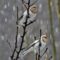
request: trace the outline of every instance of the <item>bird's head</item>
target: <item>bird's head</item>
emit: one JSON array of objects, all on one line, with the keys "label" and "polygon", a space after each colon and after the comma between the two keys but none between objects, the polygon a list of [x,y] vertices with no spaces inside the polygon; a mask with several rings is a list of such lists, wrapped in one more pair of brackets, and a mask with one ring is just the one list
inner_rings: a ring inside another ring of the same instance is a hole
[{"label": "bird's head", "polygon": [[33,5],[31,6],[30,7],[30,11],[35,14],[38,12],[38,6],[37,5]]},{"label": "bird's head", "polygon": [[[23,5],[26,9],[27,10],[29,6],[29,10],[33,13],[36,14],[38,11],[38,6],[37,5],[33,3],[31,5],[29,2],[29,4],[24,1],[22,1]],[[35,2],[37,2],[36,0]]]},{"label": "bird's head", "polygon": [[41,36],[41,42],[46,44],[48,42],[48,38],[47,34],[45,34]]}]

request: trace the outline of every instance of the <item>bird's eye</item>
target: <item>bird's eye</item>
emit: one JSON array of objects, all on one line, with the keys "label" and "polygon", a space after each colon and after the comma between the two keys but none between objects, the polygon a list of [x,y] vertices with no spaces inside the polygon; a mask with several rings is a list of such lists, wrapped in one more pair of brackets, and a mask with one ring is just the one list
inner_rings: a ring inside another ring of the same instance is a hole
[{"label": "bird's eye", "polygon": [[35,8],[37,7],[32,7]]},{"label": "bird's eye", "polygon": [[46,38],[47,39],[46,35],[44,38]]}]

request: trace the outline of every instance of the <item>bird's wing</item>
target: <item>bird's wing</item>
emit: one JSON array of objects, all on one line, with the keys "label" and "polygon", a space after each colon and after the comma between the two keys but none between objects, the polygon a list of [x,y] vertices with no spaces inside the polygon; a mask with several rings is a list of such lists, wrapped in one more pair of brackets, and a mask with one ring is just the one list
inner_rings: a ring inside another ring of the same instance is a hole
[{"label": "bird's wing", "polygon": [[22,49],[26,51],[27,50],[34,46],[37,42],[38,44],[38,40],[35,41],[28,46],[28,47],[24,49]]},{"label": "bird's wing", "polygon": [[21,56],[23,57],[29,53],[30,52],[34,50],[34,45],[39,41],[37,40],[35,41],[30,45],[28,45],[30,46],[26,48],[21,51]]},{"label": "bird's wing", "polygon": [[27,55],[29,52],[33,51],[33,47],[32,47],[27,50],[21,52],[21,56],[23,57]]},{"label": "bird's wing", "polygon": [[39,40],[35,40],[34,42],[29,45],[32,46],[36,44],[38,41],[39,43]]}]

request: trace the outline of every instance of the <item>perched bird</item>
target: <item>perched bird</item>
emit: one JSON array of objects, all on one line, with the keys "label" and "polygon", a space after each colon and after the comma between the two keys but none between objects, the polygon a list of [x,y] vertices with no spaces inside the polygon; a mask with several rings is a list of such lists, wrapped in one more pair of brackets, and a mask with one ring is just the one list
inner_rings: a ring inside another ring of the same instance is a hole
[{"label": "perched bird", "polygon": [[44,53],[46,49],[47,41],[48,43],[48,38],[46,34],[45,34],[40,37],[42,38],[38,40],[35,40],[31,45],[30,43],[29,47],[21,51],[20,56],[23,57],[28,54],[28,53],[32,51],[36,54],[40,53],[38,52],[39,44],[39,40],[41,41],[40,52],[41,57]]},{"label": "perched bird", "polygon": [[[36,5],[32,5],[31,7],[30,5],[29,12],[29,17],[27,23],[29,23],[29,22],[34,20],[36,16],[38,11],[38,7]],[[24,25],[25,20],[26,22],[27,11],[27,9],[19,19],[19,25]]]}]

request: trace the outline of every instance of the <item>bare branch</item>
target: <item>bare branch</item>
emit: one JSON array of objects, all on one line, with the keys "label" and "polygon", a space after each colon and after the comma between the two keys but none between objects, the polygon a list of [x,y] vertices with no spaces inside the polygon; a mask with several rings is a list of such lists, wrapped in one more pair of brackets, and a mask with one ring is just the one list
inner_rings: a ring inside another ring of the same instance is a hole
[{"label": "bare branch", "polygon": [[7,39],[6,41],[8,44],[11,50],[12,51],[13,51],[10,43]]},{"label": "bare branch", "polygon": [[[18,26],[17,26],[16,31],[16,35],[15,42],[15,46],[13,52],[11,56],[11,60],[15,59],[14,58],[14,55],[16,51],[17,47],[17,43],[18,31]],[[16,25],[19,25],[18,24],[18,6],[17,8],[17,18]]]},{"label": "bare branch", "polygon": [[[26,9],[28,8],[28,3],[27,3],[23,0],[22,1],[22,2]],[[30,6],[34,5],[37,1],[38,3],[38,0],[35,0],[34,2],[30,4]]]},{"label": "bare branch", "polygon": [[[23,35],[21,37],[22,39],[20,47],[18,53],[17,51],[17,55],[15,59],[16,60],[18,60],[20,51],[21,51],[23,45],[24,39],[26,32],[27,22],[29,15],[29,10],[30,4],[30,0],[28,0],[28,4],[27,13],[25,24],[23,27]],[[23,2],[24,0],[21,1]]]},{"label": "bare branch", "polygon": [[28,3],[27,3],[23,0],[22,1],[23,6],[24,5],[27,10],[28,7]]},{"label": "bare branch", "polygon": [[[16,32],[15,45],[13,52],[11,56],[11,60],[18,60],[20,52],[22,49],[22,47],[24,42],[24,38],[27,32],[26,31],[26,27],[34,22],[35,22],[35,20],[30,22],[31,23],[27,24],[29,16],[29,12],[30,4],[30,0],[28,0],[28,1],[27,5],[29,6],[23,5],[26,7],[27,13],[26,19],[24,23],[24,26],[22,26],[23,28],[23,33],[21,37],[22,39],[21,43],[19,47],[19,49],[20,50],[16,51],[17,47],[17,43],[18,31],[18,27],[19,29],[18,25],[18,21],[22,19],[23,18],[23,14],[19,19],[18,16],[18,6],[17,9],[17,19],[16,23],[17,27]],[[15,51],[17,54],[15,58],[14,57]],[[22,0],[22,3],[25,4],[25,2],[26,1]]]},{"label": "bare branch", "polygon": [[38,2],[38,0],[35,1],[29,5],[31,6]]},{"label": "bare branch", "polygon": [[19,22],[23,17],[23,15],[21,15],[18,19]]},{"label": "bare branch", "polygon": [[41,40],[40,42],[42,31],[41,33],[41,28],[40,30],[40,36],[39,43],[38,52],[39,52],[38,56],[38,60],[40,60],[40,52]]},{"label": "bare branch", "polygon": [[35,22],[37,20],[32,20],[34,21],[30,21],[27,25],[27,26]]},{"label": "bare branch", "polygon": [[42,56],[40,56],[41,59],[42,57],[45,53],[46,53],[48,49],[47,47]]}]

